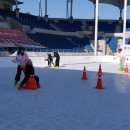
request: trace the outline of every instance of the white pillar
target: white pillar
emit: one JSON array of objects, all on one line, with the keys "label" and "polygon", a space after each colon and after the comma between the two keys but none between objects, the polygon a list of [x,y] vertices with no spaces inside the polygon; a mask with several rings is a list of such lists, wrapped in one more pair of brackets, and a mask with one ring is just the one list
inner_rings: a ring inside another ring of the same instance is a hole
[{"label": "white pillar", "polygon": [[127,13],[127,0],[124,0],[124,17],[123,30],[123,51],[124,49],[125,42],[126,34],[126,23],[127,17],[126,19]]},{"label": "white pillar", "polygon": [[97,43],[98,29],[98,8],[99,0],[96,0],[96,7],[95,20],[95,36],[94,49],[94,54],[96,57],[97,53]]}]

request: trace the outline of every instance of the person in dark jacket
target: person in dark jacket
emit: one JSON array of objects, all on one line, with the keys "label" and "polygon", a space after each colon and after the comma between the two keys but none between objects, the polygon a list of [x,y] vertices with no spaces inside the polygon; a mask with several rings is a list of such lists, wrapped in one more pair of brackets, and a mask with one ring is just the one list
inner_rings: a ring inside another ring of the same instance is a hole
[{"label": "person in dark jacket", "polygon": [[55,67],[59,67],[60,57],[57,51],[54,50],[54,57],[56,57],[55,63]]},{"label": "person in dark jacket", "polygon": [[46,59],[48,62],[48,67],[52,67],[51,66],[52,63],[54,66],[52,55],[50,54],[48,54],[48,58]]},{"label": "person in dark jacket", "polygon": [[22,89],[23,87],[26,83],[30,76],[34,76],[35,81],[36,79],[37,87],[40,88],[39,79],[39,77],[35,75],[34,68],[31,60],[29,58],[26,62],[25,71],[25,76],[21,83],[20,84],[18,88],[18,89]]}]

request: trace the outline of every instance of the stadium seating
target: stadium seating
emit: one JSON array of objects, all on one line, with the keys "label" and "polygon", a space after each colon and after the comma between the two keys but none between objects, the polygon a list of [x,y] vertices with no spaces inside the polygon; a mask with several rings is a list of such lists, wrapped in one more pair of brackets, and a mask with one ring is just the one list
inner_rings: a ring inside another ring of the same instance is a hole
[{"label": "stadium seating", "polygon": [[88,38],[79,38],[72,36],[62,36],[58,35],[50,34],[34,33],[36,34],[29,33],[28,36],[34,40],[37,41],[45,46],[49,49],[58,49],[59,51],[70,52],[83,52],[83,48],[87,47],[85,48],[88,49],[88,52],[93,52],[93,50],[91,46]]},{"label": "stadium seating", "polygon": [[89,40],[90,39],[86,37],[82,38],[74,37],[70,37],[70,39],[76,43],[79,47],[86,48],[88,52],[94,52],[94,51]]},{"label": "stadium seating", "polygon": [[48,48],[49,48],[53,49],[51,48],[59,49],[71,49],[76,47],[78,47],[71,42],[72,41],[67,40],[67,37],[66,36],[62,36],[50,34],[46,34],[38,33],[33,34],[29,33],[28,36],[36,41],[40,42],[41,43]]},{"label": "stadium seating", "polygon": [[91,45],[86,45],[85,48],[89,51],[87,52],[92,52],[90,53],[94,52],[94,50]]},{"label": "stadium seating", "polygon": [[126,38],[125,42],[126,44],[130,44],[130,38]]},{"label": "stadium seating", "polygon": [[79,31],[83,30],[81,28],[82,24],[81,21],[73,21],[73,23],[71,23],[67,20],[61,20],[57,23],[54,24],[61,30],[64,31],[72,32]]},{"label": "stadium seating", "polygon": [[18,30],[12,29],[2,29],[1,27],[0,32],[0,47],[20,47],[18,46],[27,47],[35,47],[33,46],[37,47],[41,47],[41,45],[35,42],[23,33]]},{"label": "stadium seating", "polygon": [[109,40],[106,42],[112,51],[113,53],[117,51],[118,39],[119,38],[114,37],[113,38]]},{"label": "stadium seating", "polygon": [[27,25],[32,27],[30,28],[35,28],[33,27],[38,28],[52,30],[56,30],[54,28],[49,25],[49,23],[45,22],[43,18],[39,18],[36,16],[31,15],[27,14],[20,13],[19,19],[20,23],[24,24],[22,25]]},{"label": "stadium seating", "polygon": [[19,18],[17,18],[14,11],[8,11],[0,9],[0,16],[3,16],[6,20],[6,17],[10,17],[19,22],[23,25],[26,25],[32,27],[30,28],[35,28],[33,27],[38,28],[39,28],[51,30],[56,30],[54,28],[49,25],[49,23],[45,22],[43,18],[41,18],[41,19],[36,16],[31,15],[29,14],[21,13],[19,14]]},{"label": "stadium seating", "polygon": [[116,24],[114,22],[110,24],[106,21],[99,21],[99,23],[98,27],[99,31],[102,31],[107,33],[111,33],[115,32]]},{"label": "stadium seating", "polygon": [[[35,34],[29,33],[28,35],[31,39],[28,39],[28,37],[22,37],[24,36],[20,34],[18,35],[22,38],[21,39],[17,39],[15,36],[13,39],[9,38],[8,39],[4,38],[4,40],[1,36],[0,41],[1,43],[6,41],[7,44],[11,43],[10,46],[11,46],[13,42],[13,46],[21,45],[26,46],[26,45],[30,45],[30,43],[33,43],[34,45],[38,45],[36,42],[38,42],[47,47],[49,49],[46,51],[51,51],[49,50],[53,48],[57,49],[61,49],[58,51],[72,52],[82,52],[84,47],[85,48],[86,48],[88,52],[93,52],[93,49],[89,40],[90,39],[86,37],[84,38],[80,38],[72,36],[66,36],[50,34],[34,33]],[[48,22],[45,22],[43,18],[40,18],[36,16],[34,16],[30,14],[21,13],[19,14],[19,18],[17,18],[15,12],[13,11],[8,11],[1,9],[0,10],[0,16],[1,16],[6,19],[8,17],[10,17],[17,21],[23,25],[25,25],[30,26],[33,30],[33,28],[37,28],[51,30],[60,30],[64,32],[69,32],[82,31],[82,26],[86,26],[89,28],[90,26],[94,28],[95,26],[95,21],[93,20],[89,20],[85,21],[85,23],[80,20],[73,20],[73,22],[72,23],[65,19],[49,19]],[[116,21],[99,20],[98,29],[98,31],[106,33],[113,33],[116,31],[116,27],[118,24],[118,20]],[[118,40],[118,39],[114,37],[111,39],[107,39],[107,43],[114,53],[115,52],[116,52]],[[127,31],[129,31],[130,29],[130,24],[127,20]],[[130,39],[126,39],[126,44],[130,44]],[[30,40],[32,39],[36,41],[35,42]]]}]

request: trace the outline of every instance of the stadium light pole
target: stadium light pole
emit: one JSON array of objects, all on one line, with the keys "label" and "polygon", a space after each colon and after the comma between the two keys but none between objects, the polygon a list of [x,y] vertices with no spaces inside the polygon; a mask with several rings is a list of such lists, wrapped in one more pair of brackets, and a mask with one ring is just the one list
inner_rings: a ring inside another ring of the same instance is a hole
[{"label": "stadium light pole", "polygon": [[124,49],[125,44],[126,32],[126,23],[127,17],[126,19],[127,13],[127,0],[124,0],[124,17],[123,30],[123,51]]},{"label": "stadium light pole", "polygon": [[95,35],[94,48],[95,46],[94,50],[94,54],[96,57],[97,53],[97,43],[98,29],[98,10],[99,0],[96,0],[96,7],[95,20]]},{"label": "stadium light pole", "polygon": [[68,18],[69,17],[68,8],[69,1],[67,0],[66,1],[66,18]]},{"label": "stadium light pole", "polygon": [[47,16],[47,0],[45,0],[45,16]]},{"label": "stadium light pole", "polygon": [[39,0],[39,18],[41,14],[41,0]]},{"label": "stadium light pole", "polygon": [[123,1],[121,0],[120,3],[120,9],[119,7],[120,11],[120,18],[122,18],[122,13],[123,5]]},{"label": "stadium light pole", "polygon": [[71,4],[70,13],[70,18],[73,18],[73,14],[72,16],[73,10],[73,0],[71,0]]}]

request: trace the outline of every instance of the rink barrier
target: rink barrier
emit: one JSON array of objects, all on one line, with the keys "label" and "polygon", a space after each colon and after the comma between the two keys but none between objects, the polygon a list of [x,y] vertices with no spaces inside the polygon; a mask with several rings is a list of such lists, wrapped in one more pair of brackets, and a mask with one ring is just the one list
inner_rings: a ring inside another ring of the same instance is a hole
[{"label": "rink barrier", "polygon": [[[60,65],[74,64],[81,63],[85,65],[86,64],[90,62],[93,63],[104,63],[102,62],[111,63],[119,63],[119,58],[114,60],[113,61],[114,56],[61,56],[60,59]],[[44,60],[48,57],[44,56],[29,56],[29,57],[32,61],[35,67],[43,67],[47,66],[47,62]],[[18,64],[14,64],[12,61],[14,58],[14,56],[9,56],[11,57],[0,57],[0,66],[1,68],[10,67],[16,67],[17,65]],[[130,60],[128,60],[127,59],[126,63],[130,63]],[[128,57],[129,59],[130,59],[130,57]],[[55,57],[54,60],[55,62]]]}]

